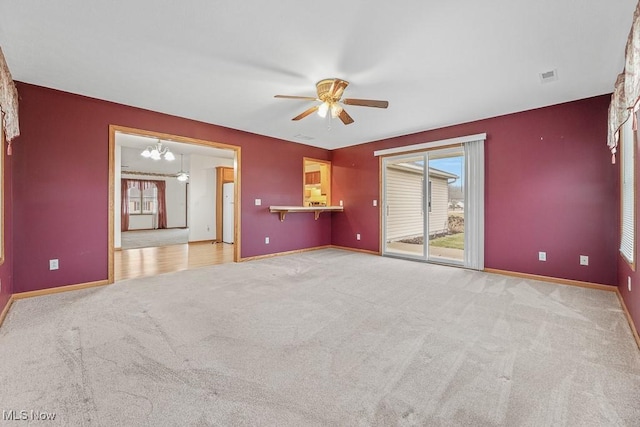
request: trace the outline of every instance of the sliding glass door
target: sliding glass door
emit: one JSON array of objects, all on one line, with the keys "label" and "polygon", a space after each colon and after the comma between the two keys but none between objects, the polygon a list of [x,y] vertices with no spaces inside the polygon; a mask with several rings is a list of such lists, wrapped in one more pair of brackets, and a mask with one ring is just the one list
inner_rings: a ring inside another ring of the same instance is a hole
[{"label": "sliding glass door", "polygon": [[426,201],[425,174],[425,155],[397,156],[384,159],[384,181],[385,185],[384,202],[384,223],[385,235],[383,253],[423,259],[426,253],[424,238],[426,226],[425,205]]},{"label": "sliding glass door", "polygon": [[463,146],[452,147],[403,155],[392,156],[383,158],[383,254],[421,260],[464,265],[465,253],[465,158]]},{"label": "sliding glass door", "polygon": [[463,263],[464,259],[465,229],[464,190],[463,186],[464,176],[464,153],[461,147],[452,149],[435,150],[426,154],[428,159],[429,181],[429,232],[428,259],[442,262],[455,263]]}]

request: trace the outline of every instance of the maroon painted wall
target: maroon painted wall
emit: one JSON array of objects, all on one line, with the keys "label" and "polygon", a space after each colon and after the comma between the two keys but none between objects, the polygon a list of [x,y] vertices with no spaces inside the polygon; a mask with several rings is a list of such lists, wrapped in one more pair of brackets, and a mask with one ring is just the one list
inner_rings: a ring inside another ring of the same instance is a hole
[{"label": "maroon painted wall", "polygon": [[13,239],[12,194],[12,163],[13,157],[6,155],[6,143],[4,147],[0,147],[5,153],[3,177],[4,205],[4,226],[3,230],[4,242],[4,261],[0,268],[0,279],[1,283],[0,298],[0,313],[4,309],[13,291]]},{"label": "maroon painted wall", "polygon": [[[620,254],[618,257],[618,284],[619,290],[625,302],[625,304],[632,318],[637,330],[640,332],[640,272],[632,270],[628,264]],[[628,289],[628,285],[627,278],[631,276],[632,288],[631,293]],[[636,215],[640,214],[637,210]],[[636,249],[636,257],[638,252]]]},{"label": "maroon painted wall", "polygon": [[[605,145],[608,96],[604,96],[341,149],[332,152],[208,124],[34,86],[18,83],[22,135],[16,141],[13,158],[7,162],[5,186],[14,197],[6,200],[6,239],[14,245],[0,271],[3,287],[0,304],[8,298],[5,291],[20,292],[107,279],[108,125],[113,124],[242,146],[242,258],[330,244],[379,251],[379,207],[372,207],[372,200],[379,199],[379,165],[374,150],[486,132],[486,267],[555,277],[610,284],[626,282],[626,272],[617,275],[618,204],[616,167],[611,166]],[[333,160],[333,198],[344,201],[345,213],[323,214],[317,222],[310,214],[289,214],[283,223],[267,207],[276,204],[299,204],[302,197],[303,160],[304,156]],[[48,271],[48,259],[60,258],[60,270]],[[578,255],[590,255],[590,266],[578,266]],[[638,301],[627,297],[629,307],[638,319]],[[548,262],[537,262],[537,251],[547,251]],[[254,198],[262,198],[262,206],[254,206]],[[265,236],[270,236],[271,245],[264,245]],[[355,233],[362,234],[362,240],[356,241]]]},{"label": "maroon painted wall", "polygon": [[[17,82],[20,99],[21,136],[16,141],[13,158],[14,212],[14,293],[107,279],[108,229],[108,128],[111,124],[213,141],[242,147],[241,204],[241,257],[246,257],[331,244],[331,219],[328,215],[315,222],[312,214],[292,214],[281,224],[277,214],[268,213],[268,206],[276,204],[301,204],[302,198],[303,156],[329,160],[329,151],[190,120]],[[60,270],[48,270],[48,259],[59,258]],[[262,206],[253,206],[256,198],[262,199]],[[263,244],[266,236],[270,237],[270,245]]]},{"label": "maroon painted wall", "polygon": [[[485,267],[490,268],[605,284],[616,284],[618,226],[617,169],[611,165],[606,143],[608,95],[578,101],[340,149],[333,152],[333,193],[336,198],[345,200],[345,213],[335,215],[332,224],[332,242],[336,245],[376,251],[380,250],[380,228],[379,207],[372,207],[372,200],[379,199],[379,161],[372,153],[377,150],[487,132],[485,147]],[[579,255],[589,255],[590,266],[579,266]],[[537,261],[538,251],[547,251],[547,262]],[[361,233],[362,241],[356,241],[355,233]]]}]

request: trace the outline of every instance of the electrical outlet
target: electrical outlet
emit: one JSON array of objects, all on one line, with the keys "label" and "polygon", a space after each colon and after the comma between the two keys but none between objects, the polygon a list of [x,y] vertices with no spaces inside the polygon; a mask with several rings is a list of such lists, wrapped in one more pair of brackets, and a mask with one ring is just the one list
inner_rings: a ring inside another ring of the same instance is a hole
[{"label": "electrical outlet", "polygon": [[546,261],[546,252],[541,252],[543,251],[539,252],[539,258],[538,256],[539,261]]},{"label": "electrical outlet", "polygon": [[357,233],[356,235],[356,239],[359,240],[361,240],[361,236],[360,233]]},{"label": "electrical outlet", "polygon": [[58,270],[59,268],[59,260],[57,259],[53,259],[49,260],[49,269],[52,270]]},{"label": "electrical outlet", "polygon": [[270,241],[269,237],[265,237],[265,244],[269,244],[270,242]]},{"label": "electrical outlet", "polygon": [[631,278],[632,277],[628,276],[628,282],[627,280],[628,289],[629,293],[631,290]]},{"label": "electrical outlet", "polygon": [[373,200],[373,206],[376,207],[377,205],[377,200]]},{"label": "electrical outlet", "polygon": [[339,206],[343,206],[343,200],[340,200],[339,202]]},{"label": "electrical outlet", "polygon": [[589,257],[585,255],[580,255],[579,261],[580,259],[580,265],[587,266],[589,265]]},{"label": "electrical outlet", "polygon": [[255,206],[261,206],[261,199],[255,199]]}]

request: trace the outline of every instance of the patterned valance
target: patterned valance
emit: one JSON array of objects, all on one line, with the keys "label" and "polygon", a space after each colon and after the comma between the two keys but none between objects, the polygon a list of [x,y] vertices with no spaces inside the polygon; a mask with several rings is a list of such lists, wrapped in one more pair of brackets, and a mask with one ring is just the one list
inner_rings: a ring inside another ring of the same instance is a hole
[{"label": "patterned valance", "polygon": [[8,154],[11,154],[10,145],[12,140],[20,134],[18,116],[18,93],[12,78],[1,48],[0,49],[0,108],[3,118],[2,122],[4,126],[5,136],[9,144]]},{"label": "patterned valance", "polygon": [[640,1],[635,10],[633,18],[632,27],[628,38],[625,53],[625,67],[622,73],[618,77],[616,81],[609,110],[608,137],[607,143],[612,153],[612,163],[615,163],[615,155],[617,148],[619,137],[619,131],[622,125],[633,115],[634,124],[633,129],[637,130],[636,115],[632,114],[637,110],[638,102],[640,99]]}]

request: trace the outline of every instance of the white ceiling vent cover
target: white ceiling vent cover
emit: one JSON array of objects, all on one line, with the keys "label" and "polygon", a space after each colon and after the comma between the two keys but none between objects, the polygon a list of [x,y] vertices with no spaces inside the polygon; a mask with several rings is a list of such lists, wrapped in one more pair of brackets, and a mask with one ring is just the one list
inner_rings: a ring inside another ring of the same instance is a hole
[{"label": "white ceiling vent cover", "polygon": [[299,133],[295,135],[294,134],[294,138],[305,140],[309,141],[315,139],[314,137],[305,135],[300,133]]},{"label": "white ceiling vent cover", "polygon": [[558,70],[554,69],[549,71],[543,72],[539,74],[540,78],[541,83],[546,83],[558,80],[557,71]]}]

